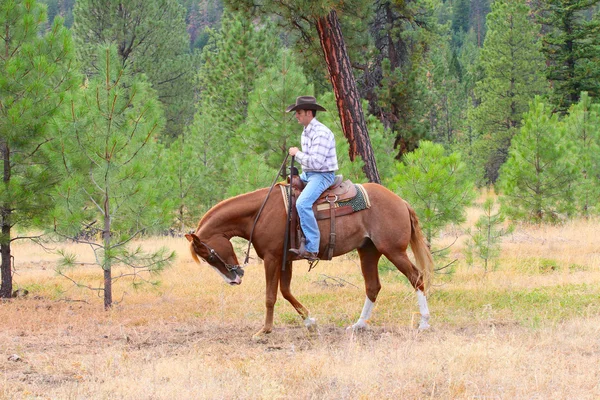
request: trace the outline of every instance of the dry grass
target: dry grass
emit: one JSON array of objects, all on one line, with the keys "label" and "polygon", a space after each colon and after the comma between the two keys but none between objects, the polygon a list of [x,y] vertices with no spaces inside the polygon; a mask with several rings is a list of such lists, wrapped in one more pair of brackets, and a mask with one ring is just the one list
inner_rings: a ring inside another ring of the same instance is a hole
[{"label": "dry grass", "polygon": [[[163,273],[160,286],[134,289],[124,281],[116,283],[114,298],[121,301],[111,312],[102,312],[102,301],[88,290],[77,288],[53,272],[55,257],[32,245],[21,244],[13,248],[18,272],[14,282],[31,290],[29,297],[0,304],[0,354],[1,358],[0,399],[330,399],[405,399],[428,398],[457,399],[594,399],[600,397],[600,245],[597,238],[598,221],[578,221],[556,227],[519,227],[505,242],[498,270],[485,273],[478,267],[466,267],[461,252],[464,236],[460,227],[448,231],[439,241],[451,243],[458,236],[450,257],[459,259],[453,277],[439,277],[430,296],[433,329],[424,333],[413,329],[416,297],[397,272],[382,272],[383,287],[368,332],[354,335],[344,329],[358,318],[364,298],[359,266],[352,256],[321,263],[310,274],[303,262],[295,265],[294,291],[321,324],[316,334],[307,333],[290,305],[280,298],[276,308],[274,332],[262,343],[253,342],[250,337],[262,324],[264,308],[264,274],[260,264],[249,265],[241,287],[229,287],[205,265],[195,266],[188,255],[186,239],[154,239],[143,242],[147,247],[169,246],[181,255],[173,267]],[[102,273],[95,268],[82,267],[72,272],[77,279],[98,285]],[[72,248],[82,255],[84,249]]]}]

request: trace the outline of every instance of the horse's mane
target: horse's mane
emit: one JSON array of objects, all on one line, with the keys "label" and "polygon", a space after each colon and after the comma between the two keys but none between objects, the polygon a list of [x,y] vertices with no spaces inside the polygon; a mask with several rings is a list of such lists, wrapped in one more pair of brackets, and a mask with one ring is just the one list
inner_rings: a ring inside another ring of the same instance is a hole
[{"label": "horse's mane", "polygon": [[214,206],[209,209],[203,217],[199,220],[198,228],[207,220],[211,218],[213,214],[218,213],[220,209],[221,209],[227,206],[232,202],[235,202],[241,198],[250,196],[262,191],[266,190],[268,188],[261,188],[254,191],[245,193],[226,199],[225,199],[218,203]]}]

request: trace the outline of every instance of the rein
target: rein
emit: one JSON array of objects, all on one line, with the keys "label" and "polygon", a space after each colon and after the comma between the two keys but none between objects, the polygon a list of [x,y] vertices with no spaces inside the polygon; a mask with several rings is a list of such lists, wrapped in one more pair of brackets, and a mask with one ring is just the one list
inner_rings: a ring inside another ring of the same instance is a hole
[{"label": "rein", "polygon": [[257,222],[262,212],[272,190],[282,170],[285,168],[287,160],[289,156],[289,152],[285,158],[278,171],[261,206],[257,214],[253,224],[248,242],[248,247],[247,249],[243,267],[247,266],[249,259],[250,249],[252,242],[253,233]]},{"label": "rein", "polygon": [[228,271],[233,271],[238,275],[243,276],[244,274],[243,267],[226,263],[222,257],[220,257],[218,253],[214,249],[204,242],[200,240],[200,242],[209,252],[209,257],[207,261],[211,262],[215,262],[214,261],[215,258],[219,260],[225,266]]}]

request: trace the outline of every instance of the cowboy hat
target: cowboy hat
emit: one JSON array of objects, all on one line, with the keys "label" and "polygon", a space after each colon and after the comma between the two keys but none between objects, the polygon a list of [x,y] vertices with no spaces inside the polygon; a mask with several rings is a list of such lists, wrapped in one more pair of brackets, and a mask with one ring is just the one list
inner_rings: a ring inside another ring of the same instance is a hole
[{"label": "cowboy hat", "polygon": [[284,111],[289,112],[297,110],[313,110],[326,111],[326,109],[317,103],[315,97],[311,96],[300,96],[296,98],[296,103],[291,105]]}]

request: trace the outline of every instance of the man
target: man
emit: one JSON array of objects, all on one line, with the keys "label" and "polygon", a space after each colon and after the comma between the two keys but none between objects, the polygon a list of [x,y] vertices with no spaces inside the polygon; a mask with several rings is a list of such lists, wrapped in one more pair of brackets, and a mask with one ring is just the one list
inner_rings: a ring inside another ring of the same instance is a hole
[{"label": "man", "polygon": [[311,96],[301,96],[297,98],[296,103],[289,106],[285,112],[295,111],[295,117],[304,128],[301,138],[301,151],[296,147],[289,148],[289,154],[299,161],[302,167],[300,178],[306,185],[297,200],[296,205],[301,227],[307,242],[298,249],[290,249],[291,252],[302,258],[313,261],[318,259],[320,239],[320,231],[312,207],[314,203],[325,190],[334,182],[335,172],[338,168],[334,134],[329,129],[315,118],[317,111],[327,111]]}]

